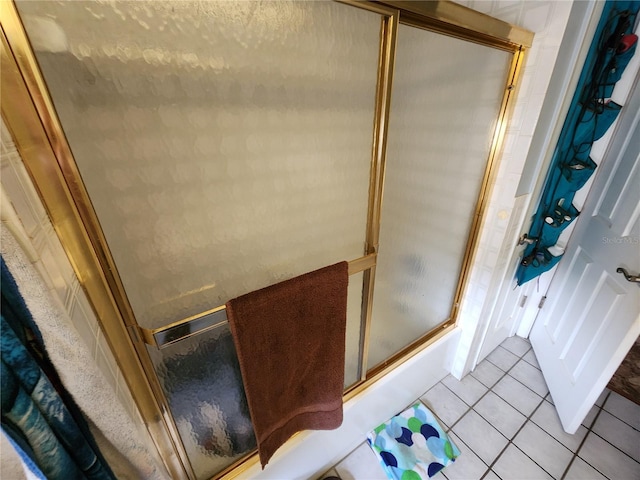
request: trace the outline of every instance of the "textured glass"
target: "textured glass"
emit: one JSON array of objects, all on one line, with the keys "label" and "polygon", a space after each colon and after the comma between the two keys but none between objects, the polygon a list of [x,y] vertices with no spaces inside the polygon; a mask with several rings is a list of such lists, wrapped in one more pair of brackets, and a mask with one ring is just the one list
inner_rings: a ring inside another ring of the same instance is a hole
[{"label": "textured glass", "polygon": [[339,261],[354,259],[363,255],[379,41],[380,15],[334,2],[237,1],[53,2],[18,1],[18,5],[58,113],[139,324],[152,329],[225,303],[231,298]]},{"label": "textured glass", "polygon": [[355,383],[358,379],[359,346],[362,305],[363,273],[358,273],[349,277],[348,295],[347,302],[346,348],[345,355],[345,388]]},{"label": "textured glass", "polygon": [[[334,2],[173,1],[97,2],[17,1],[19,9],[62,124],[138,322],[152,329],[223,304],[229,299],[314,269],[363,256],[380,30],[380,15]],[[160,350],[148,348],[197,478],[208,478],[256,447],[232,340],[227,325]],[[357,380],[358,348],[363,274],[350,277],[345,375],[347,386]]]},{"label": "textured glass", "polygon": [[203,334],[185,339],[162,350],[152,347],[148,349],[188,456],[199,480],[209,478],[257,447],[242,381],[241,373],[228,324]]},{"label": "textured glass", "polygon": [[375,285],[369,367],[380,363],[447,319],[451,310],[477,199],[505,86],[511,54],[498,50],[402,25],[399,30],[389,129],[386,174],[381,219],[380,243]]}]

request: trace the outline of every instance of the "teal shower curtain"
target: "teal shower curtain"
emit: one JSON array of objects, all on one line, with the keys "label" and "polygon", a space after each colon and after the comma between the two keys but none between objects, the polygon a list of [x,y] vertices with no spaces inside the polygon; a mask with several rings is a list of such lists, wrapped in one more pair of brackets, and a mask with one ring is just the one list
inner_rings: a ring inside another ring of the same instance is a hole
[{"label": "teal shower curtain", "polygon": [[3,259],[1,259],[1,327],[0,334],[1,422],[2,428],[31,472],[38,478],[53,480],[116,480],[114,476],[98,449],[82,414],[62,385],[46,353],[41,335]]}]

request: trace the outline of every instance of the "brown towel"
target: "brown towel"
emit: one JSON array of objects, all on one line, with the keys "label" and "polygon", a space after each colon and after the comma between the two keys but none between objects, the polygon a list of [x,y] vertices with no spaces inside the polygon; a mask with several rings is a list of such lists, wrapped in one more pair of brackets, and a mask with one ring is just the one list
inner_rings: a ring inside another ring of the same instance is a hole
[{"label": "brown towel", "polygon": [[263,468],[278,448],[293,434],[304,429],[330,430],[342,424],[342,396],[344,385],[344,373],[348,264],[342,262],[239,297],[226,303],[227,313],[236,348],[251,416],[256,435],[261,463]]}]

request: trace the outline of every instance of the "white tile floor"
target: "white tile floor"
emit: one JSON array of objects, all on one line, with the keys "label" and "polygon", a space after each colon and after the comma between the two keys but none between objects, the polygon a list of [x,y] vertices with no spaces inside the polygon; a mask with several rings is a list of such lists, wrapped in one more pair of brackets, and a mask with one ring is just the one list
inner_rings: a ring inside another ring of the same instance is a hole
[{"label": "white tile floor", "polygon": [[[589,479],[640,480],[640,407],[615,393],[605,390],[577,432],[572,436],[563,431],[534,354],[528,341],[518,337],[511,337],[495,350],[469,375],[460,382],[449,375],[420,398],[437,416],[462,453],[455,463],[447,467],[434,478],[444,480],[503,480],[548,479],[585,480]],[[323,476],[335,475],[345,480],[383,480],[387,479],[366,441]]]}]

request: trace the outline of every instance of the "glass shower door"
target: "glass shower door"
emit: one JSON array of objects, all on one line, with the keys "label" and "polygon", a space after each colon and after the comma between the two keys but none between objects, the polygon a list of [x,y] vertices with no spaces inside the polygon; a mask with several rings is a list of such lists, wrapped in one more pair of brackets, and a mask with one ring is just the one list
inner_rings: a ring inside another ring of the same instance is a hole
[{"label": "glass shower door", "polygon": [[[18,7],[84,183],[108,245],[133,314],[141,327],[152,329],[199,314],[243,294],[339,261],[363,257],[366,227],[381,19],[379,14],[335,2],[195,1],[89,2],[17,1]],[[251,451],[255,443],[229,328],[225,325],[159,349],[149,345],[148,352],[196,477],[209,478]],[[357,380],[363,275],[350,276],[345,379],[348,385]]]},{"label": "glass shower door", "polygon": [[388,138],[386,170],[371,330],[371,344],[368,366],[375,367],[451,318],[474,217],[504,94],[513,53],[401,24],[399,28]]}]

